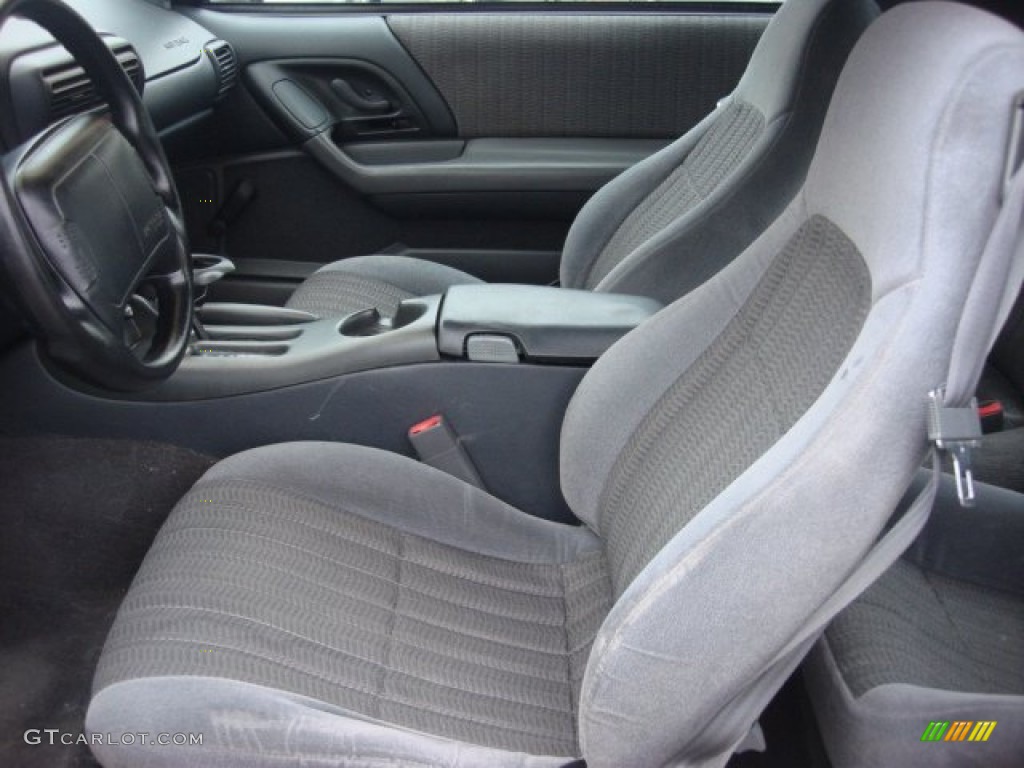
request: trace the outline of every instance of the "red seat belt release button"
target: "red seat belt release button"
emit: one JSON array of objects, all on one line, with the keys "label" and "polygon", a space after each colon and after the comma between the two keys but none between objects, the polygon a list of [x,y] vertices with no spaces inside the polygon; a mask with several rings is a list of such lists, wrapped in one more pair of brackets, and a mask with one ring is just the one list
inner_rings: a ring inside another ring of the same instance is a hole
[{"label": "red seat belt release button", "polygon": [[1001,402],[997,400],[982,402],[978,408],[978,413],[981,420],[982,430],[984,434],[1002,431],[1004,424],[1004,408]]},{"label": "red seat belt release button", "polygon": [[441,414],[437,414],[414,425],[408,431],[409,440],[421,462],[447,473],[483,490],[484,485],[472,461],[456,433]]}]

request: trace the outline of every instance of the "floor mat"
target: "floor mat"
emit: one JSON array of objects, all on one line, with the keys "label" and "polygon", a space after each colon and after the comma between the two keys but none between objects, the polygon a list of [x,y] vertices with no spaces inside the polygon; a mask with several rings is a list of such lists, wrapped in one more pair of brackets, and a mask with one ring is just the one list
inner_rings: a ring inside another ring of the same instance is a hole
[{"label": "floor mat", "polygon": [[0,719],[0,765],[24,768],[82,768],[96,766],[86,745],[48,745],[48,734],[40,734],[42,745],[26,744],[25,732],[30,729],[55,729],[68,734],[80,734],[96,661],[117,609],[158,528],[176,502],[214,460],[170,445],[130,441],[56,438],[0,439]]}]

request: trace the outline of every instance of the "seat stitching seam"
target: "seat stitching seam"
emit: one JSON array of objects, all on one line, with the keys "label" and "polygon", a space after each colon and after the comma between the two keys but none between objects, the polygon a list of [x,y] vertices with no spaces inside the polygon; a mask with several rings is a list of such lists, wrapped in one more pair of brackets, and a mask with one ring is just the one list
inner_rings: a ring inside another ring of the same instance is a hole
[{"label": "seat stitching seam", "polygon": [[955,653],[963,653],[968,646],[961,632],[959,627],[953,619],[948,606],[926,570],[920,568],[920,572],[926,585],[933,596],[937,605],[941,610],[943,615],[952,631],[958,646]]},{"label": "seat stitching seam", "polygon": [[[429,648],[398,640],[396,643],[419,651],[423,653],[435,655],[441,658],[459,662],[465,664],[478,667],[485,670],[541,682],[548,683],[561,684],[553,679],[512,669],[506,669],[464,657],[445,652],[436,648]],[[553,654],[558,658],[562,657],[561,653]],[[516,648],[508,644],[504,644],[508,647]],[[532,649],[524,649],[528,651]]]},{"label": "seat stitching seam", "polygon": [[[326,590],[343,598],[353,600],[386,612],[387,605],[376,603],[357,594],[346,592],[330,584],[300,574],[281,567],[262,562],[259,567],[281,573],[320,589]],[[154,575],[145,576],[137,580],[137,584],[158,584],[170,582],[181,577],[180,575],[171,575],[166,574],[158,576]],[[252,564],[249,560],[236,556],[229,555],[218,558],[206,557],[217,562],[235,562],[245,564]],[[216,583],[223,584],[226,580],[217,578],[213,576],[201,576],[193,574],[185,574],[189,579],[210,581]],[[251,587],[250,583],[241,585]]]},{"label": "seat stitching seam", "polygon": [[[152,635],[146,640],[223,649],[272,663],[317,679],[323,682],[363,693],[381,702],[403,702],[411,706],[417,706],[411,699],[403,699],[397,694],[382,695],[374,691],[344,682],[336,678],[328,677],[308,666],[297,664],[279,655],[248,650],[221,642],[160,635]],[[494,694],[468,690],[446,684],[403,670],[395,670],[396,674],[415,679],[439,688],[515,705],[528,707],[565,715],[565,710]],[[220,614],[256,624],[308,641],[312,644],[326,648],[332,652],[361,661],[367,664],[383,668],[383,664],[344,650],[336,648],[298,633],[275,625],[217,609],[205,609],[192,606],[177,606],[203,612]],[[383,719],[378,710],[377,719]]]},{"label": "seat stitching seam", "polygon": [[[392,579],[366,571],[326,555],[277,538],[256,534],[246,531],[215,526],[191,526],[191,530],[206,530],[221,531],[232,534],[275,543],[313,557],[335,564],[339,566],[392,584],[397,583]],[[456,601],[442,595],[436,594],[407,584],[406,588],[424,596],[443,601],[449,604],[486,615],[509,619],[508,613],[495,613],[484,608]],[[556,596],[533,594],[483,583],[483,586],[515,594],[557,600]],[[546,621],[536,618],[519,618],[520,621],[531,622],[545,626],[558,626],[558,621]],[[478,586],[482,584],[471,578],[454,574],[445,574]],[[377,549],[376,551],[388,554],[382,550]]]},{"label": "seat stitching seam", "polygon": [[562,565],[559,570],[563,596],[563,632],[565,644],[565,668],[567,692],[574,744],[579,744],[577,703],[574,696],[572,674],[572,653],[569,626],[569,606],[568,597],[569,591],[566,579],[566,568]]},{"label": "seat stitching seam", "polygon": [[[364,523],[396,530],[402,529],[374,519],[372,511],[353,506],[338,506],[313,494],[307,494],[296,488],[265,483],[242,476],[234,476],[215,481],[206,481],[202,486],[191,491],[189,495],[208,495],[211,486],[221,491],[232,491],[234,486],[242,485],[268,494],[274,494],[286,501],[299,500],[318,506],[321,510],[335,514],[343,514],[355,517]],[[428,544],[453,550],[492,561],[531,567],[545,568],[562,564],[554,562],[525,562],[484,553],[477,553],[412,532],[402,531],[405,535]],[[240,508],[247,513],[260,513],[259,509],[246,507],[246,502],[229,500],[216,503],[235,508]],[[277,511],[279,516],[290,522],[295,522],[301,519]],[[185,508],[192,512],[196,508]],[[336,535],[343,535],[339,529]]]},{"label": "seat stitching seam", "polygon": [[395,588],[393,592],[394,596],[386,632],[386,645],[383,664],[378,677],[376,703],[376,716],[380,720],[382,703],[385,693],[387,679],[392,668],[392,657],[394,645],[394,633],[401,596],[405,545],[404,535],[396,530],[394,540],[397,559],[397,568]]},{"label": "seat stitching seam", "polygon": [[[493,581],[464,574],[451,569],[444,569],[418,559],[409,558],[409,564],[427,570],[474,584],[520,595],[553,599],[560,598],[557,592],[548,592],[532,589],[509,587]],[[314,525],[297,517],[280,516],[284,521],[304,526],[315,532],[322,533],[361,548],[387,555],[391,554],[387,549],[346,535],[341,531]],[[184,535],[193,530],[216,530],[234,534],[239,530],[235,528],[188,523],[184,523],[168,529],[166,535]],[[232,504],[240,512],[245,512],[248,519],[249,513],[266,516],[271,513],[254,510],[239,504]],[[531,570],[546,570],[559,564],[547,564],[523,563]],[[405,533],[422,541],[440,546],[448,546],[425,538]],[[334,512],[340,511],[365,520],[361,515],[338,509]],[[515,563],[515,561],[503,561],[498,558],[493,558],[501,562]],[[460,553],[467,551],[456,548],[451,548]],[[378,524],[383,527],[395,530],[385,524]],[[483,555],[484,558],[491,559],[488,555]],[[271,517],[272,522],[277,518]]]},{"label": "seat stitching seam", "polygon": [[[487,642],[517,650],[554,657],[560,657],[564,654],[560,651],[552,651],[547,649],[514,644],[503,640],[471,632],[459,627],[458,631],[451,627],[420,617],[406,615],[407,620],[424,624],[430,627],[472,638],[483,642]],[[128,610],[135,612],[143,610],[142,606]],[[373,606],[385,610],[385,606]],[[168,604],[162,607],[174,607]],[[184,608],[189,606],[177,606]]]}]

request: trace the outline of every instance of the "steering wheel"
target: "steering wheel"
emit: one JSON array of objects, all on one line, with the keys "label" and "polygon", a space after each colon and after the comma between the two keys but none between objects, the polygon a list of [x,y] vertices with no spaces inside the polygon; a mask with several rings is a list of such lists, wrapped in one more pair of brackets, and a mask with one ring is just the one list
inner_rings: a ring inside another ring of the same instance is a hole
[{"label": "steering wheel", "polygon": [[0,29],[12,15],[31,20],[50,32],[84,69],[109,105],[110,114],[87,113],[52,126],[0,158],[0,262],[16,292],[14,299],[40,339],[45,355],[70,374],[110,390],[134,390],[166,378],[174,372],[187,349],[191,327],[193,290],[190,257],[180,202],[158,135],[136,89],[105,44],[85,20],[60,0],[0,0]]}]

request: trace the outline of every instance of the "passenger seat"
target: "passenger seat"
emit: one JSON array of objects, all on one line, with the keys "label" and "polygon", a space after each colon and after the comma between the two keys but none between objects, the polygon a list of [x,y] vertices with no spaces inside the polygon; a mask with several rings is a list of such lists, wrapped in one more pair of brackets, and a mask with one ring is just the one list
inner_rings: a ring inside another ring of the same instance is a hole
[{"label": "passenger seat", "polygon": [[[675,142],[616,177],[590,199],[572,225],[560,261],[560,284],[565,288],[635,294],[669,303],[706,282],[745,250],[785,208],[803,184],[837,78],[855,42],[880,12],[874,0],[791,0],[783,4],[766,29],[738,86],[704,120]],[[372,306],[392,316],[403,299],[443,292],[450,286],[479,283],[479,278],[444,265],[404,256],[376,254],[332,262],[311,275],[290,297],[286,306],[322,316],[343,315]]]},{"label": "passenger seat", "polygon": [[943,480],[929,526],[910,550],[882,578],[834,620],[808,658],[804,671],[820,728],[833,768],[983,768],[1020,768],[1024,763],[1024,494],[979,484],[977,507],[967,510],[959,506],[953,480],[947,476]]}]

